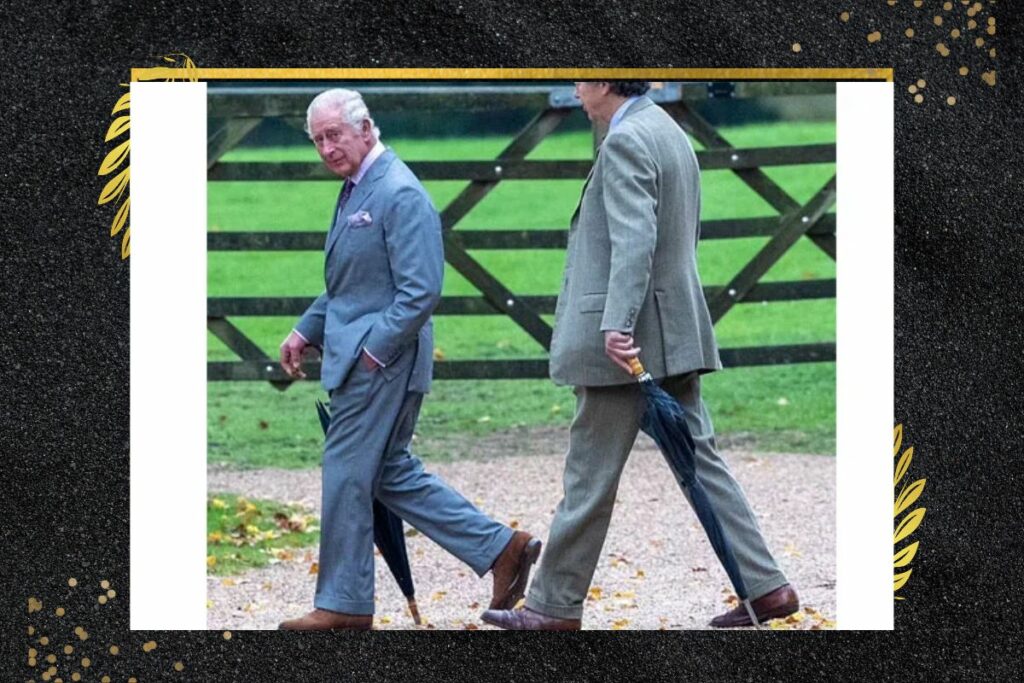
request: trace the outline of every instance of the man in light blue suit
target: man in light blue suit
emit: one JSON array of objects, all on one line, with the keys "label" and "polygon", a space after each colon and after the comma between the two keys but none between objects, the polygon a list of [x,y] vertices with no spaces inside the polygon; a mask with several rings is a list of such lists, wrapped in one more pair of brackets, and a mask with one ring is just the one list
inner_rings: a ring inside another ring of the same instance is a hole
[{"label": "man in light blue suit", "polygon": [[374,497],[472,568],[480,577],[491,570],[494,582],[491,608],[509,609],[523,597],[530,567],[540,554],[540,541],[490,519],[436,476],[427,473],[409,446],[423,397],[430,389],[433,357],[431,315],[440,300],[444,263],[440,221],[427,193],[408,167],[378,140],[380,135],[359,92],[335,88],[319,94],[307,109],[307,130],[326,166],[344,181],[325,246],[325,292],[314,301],[281,346],[281,366],[291,377],[302,378],[302,352],[311,345],[322,349],[321,385],[329,392],[331,417],[324,448],[320,558],[313,612],[279,624],[285,630],[370,629],[374,607],[374,574],[372,503]]}]

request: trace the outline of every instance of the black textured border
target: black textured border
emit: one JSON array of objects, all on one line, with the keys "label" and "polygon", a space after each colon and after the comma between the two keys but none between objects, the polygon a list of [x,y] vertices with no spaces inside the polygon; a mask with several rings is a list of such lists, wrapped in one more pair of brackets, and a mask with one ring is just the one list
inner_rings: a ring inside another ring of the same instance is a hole
[{"label": "black textured border", "polygon": [[[5,455],[3,513],[6,636],[1,668],[11,680],[37,680],[44,667],[28,668],[29,623],[67,633],[80,624],[90,638],[68,635],[68,644],[102,650],[105,670],[115,680],[319,680],[421,677],[428,667],[461,679],[482,668],[484,677],[550,679],[557,667],[573,678],[670,677],[748,678],[848,672],[871,677],[891,674],[890,663],[906,660],[918,673],[933,669],[951,677],[999,671],[1021,658],[1015,588],[1020,582],[1020,466],[1021,272],[1019,99],[1012,92],[1016,22],[1010,3],[982,2],[978,18],[997,17],[997,31],[950,41],[951,21],[966,25],[968,5],[871,0],[828,3],[683,3],[660,1],[515,6],[490,0],[301,9],[262,0],[203,8],[165,1],[131,6],[93,0],[84,3],[28,4],[1,11],[9,66],[3,80],[4,122],[2,297],[3,406],[0,415],[0,451]],[[917,453],[914,468],[928,477],[928,518],[917,533],[922,548],[896,614],[897,631],[879,634],[649,633],[524,634],[408,633],[300,636],[270,633],[139,633],[128,631],[128,264],[109,235],[110,212],[96,206],[103,133],[129,70],[172,52],[186,53],[202,66],[235,67],[459,66],[894,67],[896,76],[896,413]],[[100,580],[109,581],[117,596],[100,606]],[[27,597],[41,597],[47,608],[29,616]],[[50,608],[63,604],[76,623],[62,623]],[[84,680],[98,680],[96,665],[83,672]],[[908,91],[921,78],[928,84],[917,94]],[[160,644],[148,654],[141,647],[152,639]]]}]

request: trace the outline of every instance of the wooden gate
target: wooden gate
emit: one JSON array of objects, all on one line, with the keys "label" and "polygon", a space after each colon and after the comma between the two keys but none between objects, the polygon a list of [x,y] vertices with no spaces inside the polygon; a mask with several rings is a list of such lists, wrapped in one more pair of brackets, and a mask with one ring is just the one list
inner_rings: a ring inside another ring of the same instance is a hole
[{"label": "wooden gate", "polygon": [[[541,315],[554,313],[556,296],[521,296],[511,291],[470,255],[469,250],[565,249],[568,230],[458,230],[458,224],[498,183],[523,179],[586,179],[591,160],[542,161],[525,159],[579,105],[567,85],[541,84],[533,85],[406,85],[395,87],[359,87],[371,111],[486,110],[526,106],[539,111],[495,159],[475,161],[407,161],[419,180],[467,180],[467,186],[441,210],[446,261],[480,292],[480,296],[443,297],[435,315],[506,315],[547,350],[553,330]],[[835,218],[826,213],[835,202],[835,175],[805,204],[800,204],[764,173],[763,167],[835,162],[835,144],[740,149],[731,145],[693,106],[709,97],[750,98],[783,95],[834,94],[834,83],[736,83],[658,83],[649,94],[689,133],[706,148],[696,154],[702,170],[729,169],[776,210],[775,216],[702,222],[701,240],[763,236],[771,238],[726,285],[705,287],[713,321],[718,322],[737,304],[835,298],[835,279],[761,282],[762,277],[804,235],[835,260]],[[337,178],[319,162],[222,162],[225,153],[239,144],[264,118],[280,118],[301,129],[308,103],[320,88],[228,87],[209,91],[208,181],[325,180]],[[283,316],[297,319],[313,299],[304,297],[211,297],[208,301],[208,327],[240,360],[208,363],[208,380],[261,380],[284,390],[291,382],[276,362],[238,329],[230,319],[241,316]],[[322,251],[325,232],[309,232],[240,232],[208,234],[208,251]],[[547,378],[547,358],[487,360],[446,360],[434,364],[436,379]],[[725,367],[835,360],[835,341],[817,343],[720,349]],[[311,363],[306,370],[311,379],[319,377],[319,366]]]}]

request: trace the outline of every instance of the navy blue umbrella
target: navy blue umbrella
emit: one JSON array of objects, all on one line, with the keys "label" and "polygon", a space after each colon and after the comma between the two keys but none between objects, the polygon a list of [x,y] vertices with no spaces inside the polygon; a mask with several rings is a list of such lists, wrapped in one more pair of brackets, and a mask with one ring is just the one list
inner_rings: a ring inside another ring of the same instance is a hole
[{"label": "navy blue umbrella", "polygon": [[694,442],[686,422],[684,409],[677,401],[654,382],[650,374],[646,372],[638,359],[634,358],[630,362],[634,376],[639,383],[647,404],[641,422],[641,429],[654,440],[674,471],[682,486],[688,490],[693,507],[708,536],[710,542],[731,581],[739,598],[743,603],[753,624],[759,624],[749,599],[737,562],[704,487],[696,471]]},{"label": "navy blue umbrella", "polygon": [[[407,599],[409,609],[416,625],[421,625],[421,619],[415,599],[415,591],[406,546],[402,519],[375,498],[373,505],[374,542],[389,568],[403,594]],[[321,425],[326,436],[330,420],[329,411],[321,401],[317,400],[316,405]],[[389,440],[388,449],[391,445]]]}]

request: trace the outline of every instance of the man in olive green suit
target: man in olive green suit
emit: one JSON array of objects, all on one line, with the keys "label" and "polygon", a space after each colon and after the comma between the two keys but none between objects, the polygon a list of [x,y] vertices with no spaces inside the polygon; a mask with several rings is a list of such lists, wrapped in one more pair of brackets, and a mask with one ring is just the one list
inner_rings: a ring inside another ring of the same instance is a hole
[{"label": "man in olive green suit", "polygon": [[[583,605],[607,532],[621,472],[637,436],[644,404],[637,382],[631,377],[628,360],[639,355],[647,371],[686,409],[688,426],[695,441],[697,469],[736,557],[759,620],[785,616],[799,609],[798,599],[768,549],[743,492],[716,451],[712,424],[700,396],[700,375],[721,368],[711,320],[698,275],[696,251],[699,236],[700,182],[697,160],[689,140],[672,118],[646,96],[646,82],[577,82],[576,93],[591,120],[610,127],[571,221],[565,273],[556,309],[550,361],[551,378],[558,384],[575,386],[577,402],[564,474],[564,496],[557,509],[539,569],[528,593],[524,610],[487,610],[482,620],[505,629],[579,630]],[[746,612],[740,607],[711,620],[715,627],[750,625]]]}]

